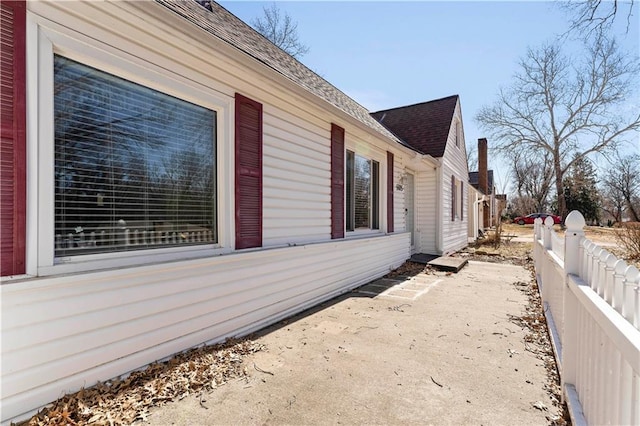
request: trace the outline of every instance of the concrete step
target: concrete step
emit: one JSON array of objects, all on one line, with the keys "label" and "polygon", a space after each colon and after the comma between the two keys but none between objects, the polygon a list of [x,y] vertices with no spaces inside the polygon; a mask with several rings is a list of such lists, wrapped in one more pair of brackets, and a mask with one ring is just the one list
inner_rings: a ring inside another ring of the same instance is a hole
[{"label": "concrete step", "polygon": [[468,262],[468,260],[459,257],[449,256],[443,256],[432,260],[427,263],[430,266],[442,271],[458,273]]}]

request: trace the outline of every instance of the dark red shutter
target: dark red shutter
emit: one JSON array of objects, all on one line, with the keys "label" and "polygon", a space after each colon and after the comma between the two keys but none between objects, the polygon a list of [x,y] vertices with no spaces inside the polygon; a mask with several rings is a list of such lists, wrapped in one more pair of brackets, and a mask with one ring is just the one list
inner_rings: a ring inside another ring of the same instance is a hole
[{"label": "dark red shutter", "polygon": [[457,205],[456,204],[456,197],[455,176],[452,175],[451,178],[451,222],[455,221],[456,209]]},{"label": "dark red shutter", "polygon": [[0,214],[0,275],[5,276],[25,273],[25,254],[26,180],[26,103],[25,44],[26,2],[20,1],[4,1],[0,2],[0,16],[2,24],[0,28],[0,79]]},{"label": "dark red shutter", "polygon": [[344,197],[344,163],[345,133],[344,129],[332,123],[331,128],[331,239],[344,238],[344,216],[345,212]]},{"label": "dark red shutter", "polygon": [[462,180],[460,182],[461,186],[460,199],[461,197],[460,203],[461,211],[460,215],[460,219],[463,220],[464,214],[464,184]]},{"label": "dark red shutter", "polygon": [[237,249],[249,248],[262,246],[262,149],[263,141],[262,104],[236,93],[235,98],[235,213],[236,245]]},{"label": "dark red shutter", "polygon": [[393,153],[387,151],[387,233],[394,233],[394,157]]}]

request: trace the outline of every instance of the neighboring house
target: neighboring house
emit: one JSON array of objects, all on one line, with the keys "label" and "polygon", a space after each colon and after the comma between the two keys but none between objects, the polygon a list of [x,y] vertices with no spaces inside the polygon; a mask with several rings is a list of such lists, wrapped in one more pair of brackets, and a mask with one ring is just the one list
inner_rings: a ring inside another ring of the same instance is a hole
[{"label": "neighboring house", "polygon": [[64,394],[122,374],[191,347],[248,333],[377,278],[403,263],[415,250],[445,254],[466,245],[466,160],[458,96],[438,101],[438,151],[433,153],[418,141],[407,142],[371,117],[368,111],[215,3],[210,11],[192,1],[159,0],[134,2],[3,1],[0,6],[2,21],[2,211],[1,242],[2,422],[18,419]]},{"label": "neighboring house", "polygon": [[495,189],[493,182],[493,170],[487,170],[487,179],[488,185],[486,191],[479,185],[479,171],[469,172],[469,184],[474,188],[482,195],[484,196],[483,201],[483,213],[480,217],[482,218],[480,225],[481,229],[486,229],[492,227],[494,224],[493,217],[496,210]]},{"label": "neighboring house", "polygon": [[415,184],[415,216],[411,222],[415,223],[415,252],[441,255],[454,252],[468,245],[468,216],[467,212],[468,170],[461,109],[459,95],[454,95],[442,99],[375,112],[372,116],[424,157],[437,160],[435,166],[422,170],[413,170],[407,167],[407,174]]},{"label": "neighboring house", "polygon": [[[506,207],[506,195],[496,195],[496,190],[494,182],[494,174],[493,170],[488,170],[488,145],[486,137],[478,139],[478,171],[469,172],[469,184],[478,191],[481,197],[479,206],[478,217],[480,218],[478,222],[478,229],[483,230],[495,226],[503,209]],[[499,197],[504,202],[499,206],[497,201]]]},{"label": "neighboring house", "polygon": [[486,196],[472,185],[468,185],[469,190],[468,193],[468,237],[470,241],[476,241],[481,236],[481,232],[484,228],[483,223],[485,200],[488,205],[488,197]]},{"label": "neighboring house", "polygon": [[[496,189],[493,183],[493,170],[488,170],[488,176],[487,180],[489,183],[488,194],[485,194],[479,187],[479,172],[469,172],[469,182],[471,186],[484,196],[482,209],[483,211],[479,217],[486,217],[484,221],[480,221],[483,229],[495,226],[506,208],[507,204],[506,194],[496,194]],[[487,212],[486,216],[484,216],[485,206]]]}]

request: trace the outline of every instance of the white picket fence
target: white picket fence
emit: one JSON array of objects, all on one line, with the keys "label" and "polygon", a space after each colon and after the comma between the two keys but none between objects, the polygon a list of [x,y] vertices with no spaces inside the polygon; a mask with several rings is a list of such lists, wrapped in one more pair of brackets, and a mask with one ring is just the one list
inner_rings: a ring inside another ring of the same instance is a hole
[{"label": "white picket fence", "polygon": [[558,236],[553,229],[553,221],[548,217],[544,224],[537,218],[534,227],[534,260],[537,279],[557,359],[563,392],[574,424],[613,425],[640,425],[640,271],[584,237],[585,220],[578,211],[573,211],[565,218],[566,232],[564,238]]}]

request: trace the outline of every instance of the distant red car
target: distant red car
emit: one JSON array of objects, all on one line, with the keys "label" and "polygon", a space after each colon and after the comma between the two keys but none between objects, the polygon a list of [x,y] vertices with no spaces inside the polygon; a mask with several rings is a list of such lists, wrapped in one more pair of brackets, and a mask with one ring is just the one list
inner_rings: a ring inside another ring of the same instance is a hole
[{"label": "distant red car", "polygon": [[561,224],[561,217],[556,215],[545,213],[534,213],[524,216],[516,217],[513,222],[520,225],[529,224],[533,224],[536,218],[540,218],[544,221],[548,215],[554,219],[554,224]]}]

